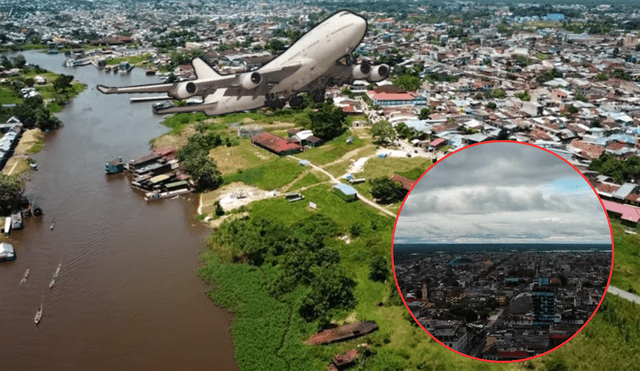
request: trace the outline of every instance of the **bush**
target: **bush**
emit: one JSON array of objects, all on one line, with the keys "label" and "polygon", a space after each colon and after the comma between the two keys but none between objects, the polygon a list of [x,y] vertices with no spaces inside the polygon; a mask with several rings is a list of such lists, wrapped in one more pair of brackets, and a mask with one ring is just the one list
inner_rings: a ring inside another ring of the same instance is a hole
[{"label": "bush", "polygon": [[376,256],[371,260],[370,267],[370,278],[374,281],[380,281],[382,282],[386,280],[390,272],[389,268],[389,264],[385,258],[381,256]]}]

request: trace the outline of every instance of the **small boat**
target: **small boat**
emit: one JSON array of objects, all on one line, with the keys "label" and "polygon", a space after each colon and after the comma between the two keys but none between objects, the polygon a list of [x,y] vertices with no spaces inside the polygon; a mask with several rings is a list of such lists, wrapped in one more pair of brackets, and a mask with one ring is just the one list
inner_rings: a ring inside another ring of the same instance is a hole
[{"label": "small boat", "polygon": [[42,318],[43,312],[43,306],[42,303],[36,313],[34,320],[34,322],[36,325],[39,324]]},{"label": "small boat", "polygon": [[21,284],[26,282],[27,278],[29,274],[29,269],[27,269],[24,274],[23,277],[20,282]]},{"label": "small boat", "polygon": [[35,170],[39,169],[38,168],[38,164],[36,163],[30,163],[30,167]]},{"label": "small boat", "polygon": [[50,230],[53,230],[55,225],[55,223],[53,220],[50,227]]},{"label": "small boat", "polygon": [[52,288],[57,280],[61,266],[61,263],[60,263],[50,282],[49,288]]}]

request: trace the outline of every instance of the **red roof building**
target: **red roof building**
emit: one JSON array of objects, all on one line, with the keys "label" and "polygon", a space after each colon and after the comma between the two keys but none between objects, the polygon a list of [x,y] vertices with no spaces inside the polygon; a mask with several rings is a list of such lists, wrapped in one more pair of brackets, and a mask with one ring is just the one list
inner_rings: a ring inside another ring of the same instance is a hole
[{"label": "red roof building", "polygon": [[621,220],[631,222],[637,224],[640,220],[640,209],[632,206],[621,204],[606,200],[602,200],[603,203],[608,213],[613,214],[620,217]]},{"label": "red roof building", "polygon": [[256,145],[275,153],[279,155],[287,155],[299,152],[303,149],[299,144],[287,140],[270,133],[266,132],[255,136],[251,138],[251,142]]},{"label": "red roof building", "polygon": [[404,177],[394,174],[390,179],[395,182],[399,182],[401,183],[403,188],[408,191],[410,190],[414,183],[414,181]]},{"label": "red roof building", "polygon": [[438,148],[438,147],[446,144],[446,138],[439,138],[434,140],[429,143],[429,146],[436,148]]},{"label": "red roof building", "polygon": [[570,142],[570,147],[580,150],[580,154],[584,157],[588,159],[596,159],[600,157],[604,153],[605,149],[604,147],[586,142],[581,141],[577,139]]},{"label": "red roof building", "polygon": [[528,353],[524,351],[505,351],[503,352],[498,352],[498,357],[503,360],[508,359],[520,359],[529,357]]}]

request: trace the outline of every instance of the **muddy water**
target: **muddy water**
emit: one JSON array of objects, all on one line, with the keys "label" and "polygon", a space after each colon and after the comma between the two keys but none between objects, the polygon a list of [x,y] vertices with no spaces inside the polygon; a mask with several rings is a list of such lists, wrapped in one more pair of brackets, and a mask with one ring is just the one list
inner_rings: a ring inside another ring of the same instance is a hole
[{"label": "muddy water", "polygon": [[[45,148],[35,156],[40,170],[31,172],[25,193],[42,208],[45,214],[41,219],[27,219],[25,229],[11,233],[10,241],[16,250],[17,260],[0,264],[0,370],[86,370],[90,369],[161,370],[203,369],[236,370],[230,333],[231,315],[212,304],[205,294],[208,287],[196,276],[199,250],[207,231],[193,221],[196,200],[185,198],[145,202],[142,196],[131,189],[127,179],[120,175],[106,176],[103,163],[120,156],[126,160],[148,153],[148,141],[168,130],[159,124],[160,118],[151,112],[150,103],[131,104],[127,95],[103,95],[94,88],[99,84],[117,86],[160,82],[157,77],[145,76],[141,69],[134,69],[129,76],[102,73],[92,66],[69,68],[62,67],[64,56],[25,52],[27,61],[57,72],[73,75],[88,86],[59,116],[65,127],[47,135]],[[44,306],[43,319],[37,327],[32,320],[41,302]],[[60,262],[62,266],[57,282],[51,290],[48,283]],[[27,282],[19,283],[26,269],[30,270]],[[55,229],[49,229],[55,219]]]}]

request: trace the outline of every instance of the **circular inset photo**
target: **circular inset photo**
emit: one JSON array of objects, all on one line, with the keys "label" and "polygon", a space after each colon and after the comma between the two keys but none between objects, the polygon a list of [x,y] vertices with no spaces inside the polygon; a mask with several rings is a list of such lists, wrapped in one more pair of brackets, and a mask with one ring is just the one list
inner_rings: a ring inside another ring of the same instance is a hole
[{"label": "circular inset photo", "polygon": [[558,348],[575,336],[590,321],[604,298],[610,280],[613,263],[613,239],[609,220],[598,195],[583,175],[559,155],[539,147],[515,142],[501,141],[469,146],[452,153],[435,164],[417,181],[402,205],[395,226],[392,247],[392,260],[397,287],[407,308],[416,322],[435,340],[459,354],[488,362],[515,362],[539,356]]}]

